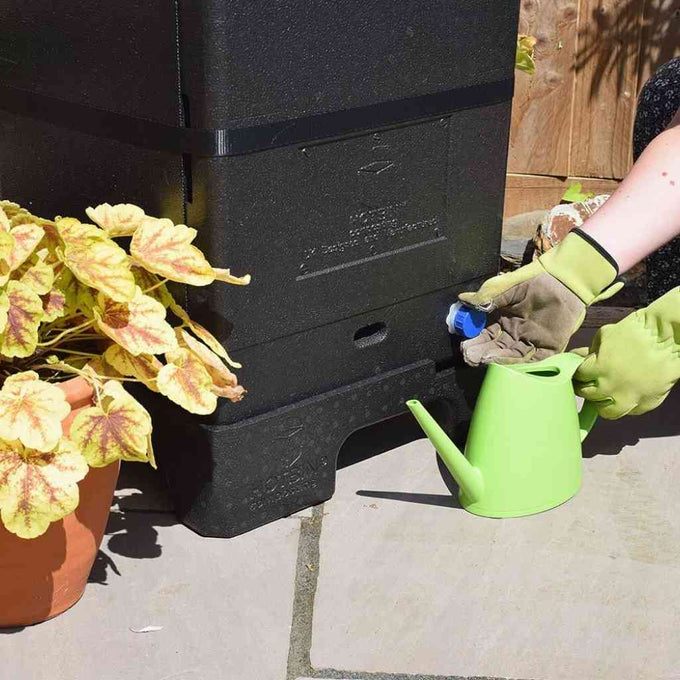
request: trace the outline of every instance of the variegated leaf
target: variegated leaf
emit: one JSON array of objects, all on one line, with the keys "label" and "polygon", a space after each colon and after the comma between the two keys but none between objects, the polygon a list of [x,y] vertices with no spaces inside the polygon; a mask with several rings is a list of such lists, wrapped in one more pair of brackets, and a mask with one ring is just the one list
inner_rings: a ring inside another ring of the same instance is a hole
[{"label": "variegated leaf", "polygon": [[80,450],[91,467],[103,467],[119,459],[148,462],[148,440],[152,428],[149,414],[117,381],[113,380],[104,384],[99,402],[96,406],[84,410],[75,417],[71,426],[70,437]]},{"label": "variegated leaf", "polygon": [[86,209],[86,213],[90,219],[105,230],[109,236],[114,237],[131,236],[135,231],[145,216],[144,211],[136,205],[130,204],[119,204],[112,206],[107,203],[103,203],[95,208],[89,207]]},{"label": "variegated leaf", "polygon": [[11,274],[11,278],[19,281],[23,283],[29,288],[39,295],[45,295],[50,292],[54,283],[54,268],[39,256],[33,255]]},{"label": "variegated leaf", "polygon": [[58,521],[75,510],[79,501],[78,483],[88,473],[88,466],[84,458],[68,440],[62,439],[57,449],[49,452],[43,452],[24,447],[19,441],[0,441],[0,516],[7,530],[26,540],[44,534],[51,522]]},{"label": "variegated leaf", "polygon": [[8,295],[5,291],[0,291],[0,335],[6,327],[8,319],[8,315],[10,303]]},{"label": "variegated leaf", "polygon": [[239,277],[232,275],[229,269],[213,268],[216,280],[236,285],[243,286],[249,285],[251,281],[251,277],[249,274]]},{"label": "variegated leaf", "polygon": [[11,272],[10,262],[14,245],[14,239],[9,231],[0,230],[0,286],[4,286],[9,279]]},{"label": "variegated leaf", "polygon": [[133,265],[132,270],[136,283],[141,289],[143,293],[153,298],[162,304],[166,308],[175,303],[172,295],[169,291],[165,283],[161,283],[161,279],[153,273],[149,272],[142,267],[137,265]]},{"label": "variegated leaf", "polygon": [[103,356],[99,356],[88,361],[83,369],[92,379],[97,381],[98,384],[102,385],[109,379],[115,379],[123,376],[112,366],[107,362]]},{"label": "variegated leaf", "polygon": [[115,344],[107,348],[104,354],[105,361],[118,371],[121,375],[134,377],[141,381],[145,386],[153,391],[158,392],[156,381],[159,372],[163,365],[153,354],[141,354],[136,356],[131,354],[119,345]]},{"label": "variegated leaf", "polygon": [[126,252],[109,238],[105,240],[94,240],[87,245],[81,245],[75,246],[67,245],[64,251],[64,263],[81,282],[103,293],[115,301],[122,302],[131,300],[135,293],[136,284],[129,264]]},{"label": "variegated leaf", "polygon": [[135,356],[142,354],[161,354],[176,348],[177,344],[173,329],[165,319],[166,311],[162,304],[147,296],[137,287],[135,297],[129,302],[116,302],[100,293],[97,306],[93,310],[99,329],[122,347]]},{"label": "variegated leaf", "polygon": [[65,217],[56,219],[55,224],[59,235],[64,245],[74,247],[82,247],[87,246],[94,242],[107,241],[107,233],[95,225],[80,222],[75,218]]},{"label": "variegated leaf", "polygon": [[58,290],[52,290],[41,297],[43,308],[43,322],[51,322],[65,315],[66,302],[64,293]]},{"label": "variegated leaf", "polygon": [[170,280],[196,286],[203,286],[212,283],[215,278],[212,268],[200,250],[191,244],[197,234],[196,230],[184,225],[175,225],[168,219],[146,218],[138,228],[131,240],[130,251],[134,260],[148,270]]},{"label": "variegated leaf", "polygon": [[217,403],[217,398],[212,392],[213,382],[201,361],[186,349],[182,348],[166,354],[167,364],[161,368],[158,375],[157,384],[159,392],[189,412],[203,415],[211,413],[215,410]]},{"label": "variegated leaf", "polygon": [[26,223],[12,228],[10,233],[14,240],[14,246],[11,252],[9,262],[11,270],[15,270],[23,264],[31,255],[43,238],[45,233],[43,229],[36,224],[30,223]]},{"label": "variegated leaf", "polygon": [[197,340],[183,329],[176,329],[179,344],[190,351],[201,362],[213,381],[212,391],[218,396],[225,397],[233,401],[240,401],[245,393],[245,389],[238,384],[238,379],[229,369],[218,356],[201,342]]},{"label": "variegated leaf", "polygon": [[191,319],[186,311],[179,305],[173,303],[170,307],[171,311],[200,339],[215,353],[226,361],[231,366],[237,369],[242,368],[241,364],[233,361],[229,356],[225,349],[220,343],[205,327]]},{"label": "variegated leaf", "polygon": [[25,446],[42,451],[48,451],[54,448],[62,435],[61,422],[71,411],[63,391],[55,385],[39,380],[39,375],[32,370],[8,376],[0,391],[0,438],[8,440],[20,440]]},{"label": "variegated leaf", "polygon": [[93,309],[97,300],[97,291],[82,283],[74,276],[68,268],[64,268],[55,283],[55,288],[64,294],[66,307],[72,311],[79,311],[89,318],[93,318]]},{"label": "variegated leaf", "polygon": [[8,303],[7,320],[3,331],[0,335],[0,353],[4,356],[10,358],[16,357],[21,358],[31,356],[36,348],[38,340],[38,330],[44,315],[42,301],[39,296],[26,285],[18,281],[10,281],[7,285],[7,291]]}]

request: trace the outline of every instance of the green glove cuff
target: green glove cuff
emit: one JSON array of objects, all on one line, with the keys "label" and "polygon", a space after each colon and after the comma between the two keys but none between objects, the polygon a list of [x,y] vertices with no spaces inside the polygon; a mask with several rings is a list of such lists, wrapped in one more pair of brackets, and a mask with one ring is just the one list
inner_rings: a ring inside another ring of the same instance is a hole
[{"label": "green glove cuff", "polygon": [[570,232],[561,243],[540,257],[538,261],[546,271],[567,287],[587,305],[591,304],[614,282],[618,275],[618,266],[616,262],[592,237],[578,229]]}]

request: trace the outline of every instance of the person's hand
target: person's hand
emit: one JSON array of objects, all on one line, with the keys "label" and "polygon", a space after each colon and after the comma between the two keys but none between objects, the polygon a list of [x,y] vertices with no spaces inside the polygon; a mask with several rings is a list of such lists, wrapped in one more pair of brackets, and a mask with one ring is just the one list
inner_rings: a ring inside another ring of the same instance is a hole
[{"label": "person's hand", "polygon": [[620,282],[613,283],[618,275],[617,263],[586,234],[575,229],[558,245],[533,262],[513,272],[494,277],[486,281],[477,292],[460,294],[459,299],[469,306],[493,314],[491,324],[477,337],[460,343],[464,359],[469,365],[539,361],[553,354],[564,351],[571,337],[583,322],[587,305],[612,296],[624,285]]},{"label": "person's hand", "polygon": [[587,357],[575,373],[574,382],[577,394],[587,400],[593,402],[602,418],[615,419],[627,415],[637,415],[650,411],[661,404],[680,377],[680,288],[675,288],[644,309],[638,310],[615,324],[602,327],[596,334],[589,349],[576,350]]}]

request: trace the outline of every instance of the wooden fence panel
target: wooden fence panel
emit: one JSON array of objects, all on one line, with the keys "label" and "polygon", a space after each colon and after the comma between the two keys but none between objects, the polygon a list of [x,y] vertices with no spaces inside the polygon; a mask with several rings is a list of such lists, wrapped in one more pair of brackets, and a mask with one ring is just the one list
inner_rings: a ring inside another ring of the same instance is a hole
[{"label": "wooden fence panel", "polygon": [[569,172],[570,131],[574,80],[574,69],[578,7],[578,0],[522,0],[519,31],[537,38],[536,53],[539,65],[535,76],[517,72],[511,131],[508,168],[509,172],[566,176]]},{"label": "wooden fence panel", "polygon": [[579,11],[574,110],[572,119],[570,173],[581,176],[619,179],[625,176],[630,166],[632,156],[631,143],[637,91],[638,61],[644,0],[581,0]]}]

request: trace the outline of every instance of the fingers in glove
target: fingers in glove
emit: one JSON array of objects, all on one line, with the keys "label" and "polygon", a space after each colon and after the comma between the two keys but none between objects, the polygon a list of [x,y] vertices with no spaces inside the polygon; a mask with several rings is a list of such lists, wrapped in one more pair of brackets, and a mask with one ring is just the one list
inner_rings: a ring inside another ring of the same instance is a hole
[{"label": "fingers in glove", "polygon": [[517,361],[529,361],[535,352],[535,346],[520,340],[516,340],[502,329],[499,323],[494,323],[486,329],[476,338],[460,343],[464,359],[470,366],[477,366],[484,364],[506,362],[513,359]]}]

